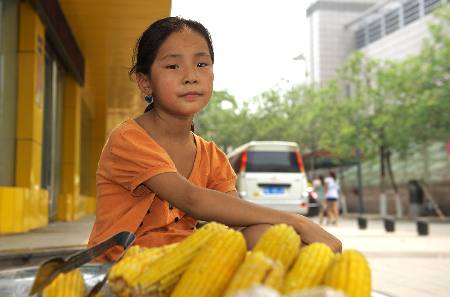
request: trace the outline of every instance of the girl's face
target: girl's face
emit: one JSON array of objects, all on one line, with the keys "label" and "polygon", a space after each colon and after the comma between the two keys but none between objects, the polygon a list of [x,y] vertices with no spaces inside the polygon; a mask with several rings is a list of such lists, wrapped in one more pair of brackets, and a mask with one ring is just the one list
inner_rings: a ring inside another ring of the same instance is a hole
[{"label": "girl's face", "polygon": [[160,108],[174,115],[190,116],[202,110],[207,104],[212,94],[213,86],[213,66],[207,42],[199,33],[189,29],[184,29],[180,31],[172,33],[161,45],[156,56],[155,60],[150,69],[149,86],[152,94],[155,99],[155,108]]}]

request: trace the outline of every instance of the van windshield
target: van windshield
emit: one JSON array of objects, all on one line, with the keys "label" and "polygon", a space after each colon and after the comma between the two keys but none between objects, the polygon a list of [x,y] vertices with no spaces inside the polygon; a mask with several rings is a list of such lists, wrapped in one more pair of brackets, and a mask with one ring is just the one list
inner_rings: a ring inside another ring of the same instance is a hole
[{"label": "van windshield", "polygon": [[299,165],[297,159],[296,153],[291,151],[292,152],[284,151],[286,152],[263,151],[248,151],[248,157],[246,167],[246,172],[300,172]]}]

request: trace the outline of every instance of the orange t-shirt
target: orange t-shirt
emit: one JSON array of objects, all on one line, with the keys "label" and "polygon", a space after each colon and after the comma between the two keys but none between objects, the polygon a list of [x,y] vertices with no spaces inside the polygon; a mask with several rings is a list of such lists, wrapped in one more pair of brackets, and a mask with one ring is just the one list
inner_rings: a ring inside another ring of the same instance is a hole
[{"label": "orange t-shirt", "polygon": [[[147,132],[133,120],[129,119],[113,130],[104,147],[99,160],[97,172],[97,200],[96,219],[89,240],[89,246],[94,245],[121,231],[129,231],[136,234],[136,239],[134,243],[143,246],[152,247],[180,241],[195,231],[196,219],[189,216],[160,198],[142,183],[159,174],[177,171],[175,165],[165,150],[155,142]],[[193,133],[196,146],[196,154],[194,164],[188,180],[195,185],[223,192],[235,191],[236,176],[225,154],[212,142],[206,141]],[[97,260],[104,261],[116,260],[122,249],[117,247],[110,250]]]}]

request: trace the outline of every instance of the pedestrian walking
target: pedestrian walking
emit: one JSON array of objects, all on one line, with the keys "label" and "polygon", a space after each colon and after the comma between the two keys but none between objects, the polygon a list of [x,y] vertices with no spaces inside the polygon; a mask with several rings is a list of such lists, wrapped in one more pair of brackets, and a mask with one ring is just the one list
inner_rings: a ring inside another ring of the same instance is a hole
[{"label": "pedestrian walking", "polygon": [[[196,114],[206,107],[212,95],[214,75],[213,71],[214,55],[210,34],[204,26],[198,22],[177,17],[167,17],[152,24],[138,39],[130,75],[134,75],[138,86],[148,104],[144,113],[136,118],[126,120],[112,131],[101,153],[97,171],[97,200],[96,219],[88,243],[93,246],[120,231],[128,230],[136,234],[135,244],[147,247],[159,246],[181,241],[195,231],[197,220],[214,221],[238,228],[246,238],[249,249],[254,245],[261,234],[273,224],[285,223],[293,227],[301,237],[303,243],[323,242],[336,252],[341,251],[341,242],[314,222],[303,216],[260,206],[239,198],[235,187],[236,176],[225,154],[213,142],[205,140],[194,133],[192,123]],[[111,249],[99,261],[109,261],[117,259],[120,254],[120,249]]]},{"label": "pedestrian walking", "polygon": [[339,197],[340,187],[338,182],[337,182],[335,173],[330,170],[329,175],[325,180],[325,190],[327,213],[327,217],[328,219],[327,224],[337,225],[339,220]]},{"label": "pedestrian walking", "polygon": [[328,217],[326,212],[327,206],[327,202],[325,198],[325,180],[323,175],[319,175],[318,178],[313,181],[313,184],[314,190],[317,195],[317,201],[319,205],[319,224],[323,225],[324,216],[326,216],[328,222]]}]

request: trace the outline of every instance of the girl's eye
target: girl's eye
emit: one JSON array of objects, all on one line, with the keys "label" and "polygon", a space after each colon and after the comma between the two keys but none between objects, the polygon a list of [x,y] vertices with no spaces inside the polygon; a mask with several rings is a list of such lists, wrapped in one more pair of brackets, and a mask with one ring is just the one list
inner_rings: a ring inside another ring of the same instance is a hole
[{"label": "girl's eye", "polygon": [[208,66],[208,63],[199,63],[198,62],[197,67],[204,67]]},{"label": "girl's eye", "polygon": [[166,68],[169,69],[175,69],[179,68],[179,66],[175,64],[169,64],[171,65],[167,65]]}]

